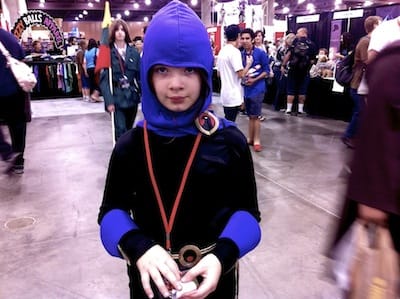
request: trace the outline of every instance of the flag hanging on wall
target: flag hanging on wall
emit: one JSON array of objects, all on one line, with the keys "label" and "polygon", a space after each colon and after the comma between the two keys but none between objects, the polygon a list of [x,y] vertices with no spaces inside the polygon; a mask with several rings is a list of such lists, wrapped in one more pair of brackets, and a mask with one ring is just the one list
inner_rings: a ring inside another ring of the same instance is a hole
[{"label": "flag hanging on wall", "polygon": [[102,25],[102,35],[101,35],[99,51],[98,56],[96,62],[95,71],[96,73],[100,71],[102,69],[111,67],[111,60],[109,44],[109,28],[111,24],[111,17],[109,1],[105,1],[105,5],[104,14]]}]

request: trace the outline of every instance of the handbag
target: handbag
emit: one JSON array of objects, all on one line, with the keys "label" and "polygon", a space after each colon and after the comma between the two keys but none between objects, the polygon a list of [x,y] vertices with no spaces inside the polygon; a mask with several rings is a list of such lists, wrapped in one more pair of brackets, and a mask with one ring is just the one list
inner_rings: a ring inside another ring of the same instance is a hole
[{"label": "handbag", "polygon": [[346,299],[397,299],[399,295],[400,272],[399,267],[399,258],[398,254],[394,248],[390,233],[388,229],[383,227],[371,224],[366,224],[363,220],[358,220],[353,223],[348,232],[344,235],[343,240],[347,245],[340,241],[340,250],[336,247],[336,254],[334,258],[337,267],[338,259],[342,261],[340,272],[336,272],[336,278],[338,285],[346,294]]},{"label": "handbag", "polygon": [[23,62],[18,60],[11,56],[7,49],[4,46],[2,42],[0,42],[0,49],[3,55],[6,57],[8,66],[9,66],[17,82],[22,89],[26,92],[31,92],[35,86],[37,82],[36,78],[32,70],[28,65]]},{"label": "handbag", "polygon": [[362,95],[368,95],[368,90],[369,92],[367,82],[365,75],[365,71],[364,70],[361,81],[357,90],[357,94]]},{"label": "handbag", "polygon": [[350,274],[351,279],[350,290],[348,299],[397,299],[399,295],[399,260],[398,253],[395,251],[389,230],[381,226],[371,226],[368,224],[361,229],[358,237],[357,250],[352,268]]}]

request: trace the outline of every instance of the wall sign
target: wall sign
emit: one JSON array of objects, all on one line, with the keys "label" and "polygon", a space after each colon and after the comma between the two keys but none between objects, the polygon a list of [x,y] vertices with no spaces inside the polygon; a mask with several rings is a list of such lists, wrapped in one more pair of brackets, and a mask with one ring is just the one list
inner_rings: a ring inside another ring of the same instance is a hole
[{"label": "wall sign", "polygon": [[62,30],[55,22],[51,16],[45,12],[38,10],[31,10],[21,16],[15,23],[13,28],[11,32],[20,40],[25,29],[33,25],[41,25],[47,28],[50,32],[54,39],[55,47],[59,49],[62,49],[64,45],[64,40]]},{"label": "wall sign", "polygon": [[296,22],[297,24],[304,23],[315,22],[319,22],[320,18],[320,16],[319,14],[315,14],[313,15],[299,16],[296,18]]}]

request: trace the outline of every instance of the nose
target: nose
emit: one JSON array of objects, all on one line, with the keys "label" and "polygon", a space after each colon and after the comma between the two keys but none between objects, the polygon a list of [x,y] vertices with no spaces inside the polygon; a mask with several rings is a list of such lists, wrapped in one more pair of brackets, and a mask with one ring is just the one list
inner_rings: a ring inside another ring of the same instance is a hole
[{"label": "nose", "polygon": [[169,88],[173,90],[178,90],[183,89],[184,85],[183,79],[182,75],[176,72],[173,72],[170,77],[169,84]]}]

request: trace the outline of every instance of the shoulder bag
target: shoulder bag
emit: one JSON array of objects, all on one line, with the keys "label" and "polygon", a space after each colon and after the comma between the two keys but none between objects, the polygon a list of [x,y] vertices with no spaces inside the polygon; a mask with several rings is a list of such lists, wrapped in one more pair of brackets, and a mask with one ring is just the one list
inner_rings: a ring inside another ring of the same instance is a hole
[{"label": "shoulder bag", "polygon": [[5,47],[1,41],[0,44],[0,50],[7,60],[7,63],[11,70],[20,87],[26,92],[31,92],[35,86],[37,82],[36,78],[32,70],[27,64],[12,57],[11,55]]}]

